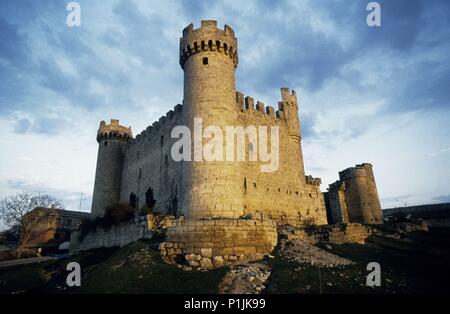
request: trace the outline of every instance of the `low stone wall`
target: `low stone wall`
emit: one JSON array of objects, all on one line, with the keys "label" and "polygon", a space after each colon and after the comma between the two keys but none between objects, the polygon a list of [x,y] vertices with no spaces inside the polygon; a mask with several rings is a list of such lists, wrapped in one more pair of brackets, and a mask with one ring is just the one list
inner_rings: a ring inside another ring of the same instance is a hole
[{"label": "low stone wall", "polygon": [[250,260],[257,260],[262,259],[265,255],[270,254],[277,244],[277,238],[276,223],[268,219],[225,219],[186,220],[177,222],[175,226],[167,227],[166,242],[160,244],[160,252],[164,259],[173,263],[177,263],[181,261],[187,263],[194,268],[208,268],[219,267],[239,261]]},{"label": "low stone wall", "polygon": [[355,243],[364,244],[368,236],[374,232],[373,228],[357,223],[342,224],[328,225],[313,227],[295,228],[286,226],[279,232],[284,235],[289,239],[298,239],[313,244],[320,242],[326,242],[338,244],[349,243]]},{"label": "low stone wall", "polygon": [[394,223],[393,226],[397,231],[401,233],[405,233],[417,231],[421,231],[428,232],[428,226],[427,222],[421,219],[414,222],[406,223]]},{"label": "low stone wall", "polygon": [[133,221],[116,225],[106,229],[98,227],[81,238],[78,232],[72,234],[71,239],[71,251],[78,251],[76,250],[84,251],[86,250],[104,247],[121,247],[138,240],[145,238],[149,239],[153,237],[154,232],[149,229],[147,217],[140,217]]}]

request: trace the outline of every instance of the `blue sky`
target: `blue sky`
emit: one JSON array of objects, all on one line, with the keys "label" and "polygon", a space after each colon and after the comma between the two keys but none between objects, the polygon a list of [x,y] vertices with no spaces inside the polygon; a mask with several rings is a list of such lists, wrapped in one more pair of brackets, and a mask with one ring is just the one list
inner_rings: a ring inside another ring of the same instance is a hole
[{"label": "blue sky", "polygon": [[362,161],[373,163],[382,206],[387,207],[450,201],[450,16],[450,1],[381,1],[382,27],[369,28],[366,23],[366,1],[134,1],[116,0],[112,1],[81,1],[81,27],[69,28],[66,24],[66,1],[0,1],[0,198],[22,190],[50,193],[62,199],[69,209],[79,210],[82,195],[81,210],[90,210],[97,150],[96,131],[100,120],[117,118],[137,134],[182,100],[183,73],[178,63],[178,47],[182,29],[192,22],[197,27],[202,19],[217,19],[219,25],[230,24],[238,37],[240,61],[237,72],[237,90],[275,107],[280,97],[279,87],[285,86],[296,89],[300,103],[300,115],[303,131],[303,151],[307,173],[322,178],[322,191],[339,177],[337,172]]}]

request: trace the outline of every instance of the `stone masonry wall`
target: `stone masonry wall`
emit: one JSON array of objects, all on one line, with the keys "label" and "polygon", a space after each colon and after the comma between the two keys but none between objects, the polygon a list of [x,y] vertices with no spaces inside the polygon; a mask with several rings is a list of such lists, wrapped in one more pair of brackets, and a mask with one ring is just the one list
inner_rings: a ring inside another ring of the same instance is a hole
[{"label": "stone masonry wall", "polygon": [[147,220],[143,217],[134,221],[113,226],[107,229],[104,229],[99,227],[94,231],[87,233],[84,237],[80,238],[78,232],[71,237],[71,252],[75,247],[82,251],[104,247],[121,247],[138,240],[146,238],[148,239],[152,238],[154,233],[148,227]]},{"label": "stone masonry wall", "polygon": [[350,223],[346,224],[340,224],[330,225],[308,228],[291,228],[285,229],[281,232],[289,239],[298,239],[313,244],[320,242],[326,242],[338,244],[351,243],[355,243],[364,244],[368,236],[374,232],[374,229],[358,223]]},{"label": "stone masonry wall", "polygon": [[161,255],[170,262],[177,263],[177,257],[184,257],[187,262],[190,266],[195,268],[199,267],[204,268],[220,267],[238,261],[262,259],[264,255],[270,254],[277,244],[277,234],[275,222],[268,219],[216,219],[194,220],[187,219],[183,221],[178,222],[175,226],[167,228],[167,237],[166,242],[160,244],[160,249]]},{"label": "stone masonry wall", "polygon": [[249,161],[250,150],[261,150],[258,145],[245,145],[246,161],[241,163],[241,172],[240,185],[244,195],[244,213],[261,212],[279,223],[289,223],[295,225],[299,225],[305,222],[321,225],[327,223],[326,213],[323,195],[320,190],[320,179],[305,176],[301,145],[301,137],[298,116],[298,106],[295,91],[290,91],[286,88],[281,88],[281,99],[278,103],[278,111],[274,112],[274,108],[257,101],[255,106],[253,98],[249,97],[244,97],[241,93],[237,92],[237,109],[239,110],[238,125],[249,126],[267,126],[269,131],[274,126],[279,128],[279,168],[273,172],[262,172],[260,167],[268,162],[256,161]]},{"label": "stone masonry wall", "polygon": [[131,193],[136,194],[137,200],[136,207],[140,208],[146,205],[146,194],[149,189],[152,189],[153,197],[156,202],[154,206],[154,211],[162,214],[177,214],[182,196],[182,191],[180,179],[182,166],[182,162],[175,162],[171,157],[171,150],[172,146],[178,139],[171,139],[171,132],[174,126],[181,125],[181,118],[183,107],[182,105],[178,105],[157,122],[154,123],[141,133],[134,139],[130,140],[126,148],[122,175],[120,199],[124,202],[129,202]]}]

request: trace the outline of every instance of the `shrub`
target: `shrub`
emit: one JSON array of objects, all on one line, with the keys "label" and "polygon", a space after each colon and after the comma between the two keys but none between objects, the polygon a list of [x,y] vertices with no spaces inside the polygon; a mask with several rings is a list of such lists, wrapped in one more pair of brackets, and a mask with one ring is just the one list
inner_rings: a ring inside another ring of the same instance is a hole
[{"label": "shrub", "polygon": [[121,223],[129,220],[133,217],[135,213],[135,209],[127,204],[125,203],[119,203],[109,206],[105,209],[105,214],[102,220],[107,225],[112,225]]},{"label": "shrub", "polygon": [[105,215],[102,217],[98,217],[91,221],[86,221],[81,224],[81,230],[80,235],[82,239],[89,233],[96,230],[97,226],[106,229],[107,229],[114,225],[119,224],[123,222],[129,221],[135,214],[135,209],[127,204],[125,203],[119,203],[109,206],[105,210]]},{"label": "shrub", "polygon": [[96,220],[89,220],[83,221],[83,222],[80,226],[80,236],[82,240],[88,233],[89,233],[96,230],[96,226],[97,228],[99,218],[94,219]]}]

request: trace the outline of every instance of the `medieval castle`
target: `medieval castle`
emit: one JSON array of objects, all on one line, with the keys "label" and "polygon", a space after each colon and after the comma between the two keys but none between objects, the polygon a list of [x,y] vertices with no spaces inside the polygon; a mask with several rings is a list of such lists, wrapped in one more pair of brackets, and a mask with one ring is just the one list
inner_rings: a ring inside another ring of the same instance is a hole
[{"label": "medieval castle", "polygon": [[[217,28],[217,21],[201,21],[201,27],[195,29],[192,23],[184,29],[180,42],[180,65],[184,72],[184,101],[134,138],[131,129],[120,125],[118,120],[113,120],[108,124],[102,121],[97,134],[99,147],[92,207],[92,213],[98,217],[103,216],[107,206],[124,201],[138,210],[144,207],[150,209],[155,213],[183,217],[167,230],[167,242],[162,254],[200,254],[214,263],[242,255],[252,259],[271,251],[276,243],[276,226],[280,224],[302,225],[307,224],[321,225],[340,222],[382,223],[381,209],[371,165],[366,163],[340,172],[340,180],[330,185],[328,192],[322,193],[320,189],[321,180],[305,174],[301,142],[302,137],[299,119],[299,105],[295,91],[283,87],[277,110],[237,91],[235,85],[235,74],[238,64],[238,44],[233,29],[227,25],[222,29]],[[174,127],[182,125],[194,130],[194,118],[201,118],[204,127],[214,125],[224,129],[228,126],[279,126],[279,167],[274,172],[260,172],[261,161],[250,160],[249,156],[254,148],[253,143],[245,144],[245,161],[174,161],[171,155],[172,146],[178,139],[170,136]]]}]

